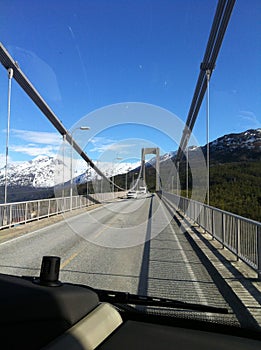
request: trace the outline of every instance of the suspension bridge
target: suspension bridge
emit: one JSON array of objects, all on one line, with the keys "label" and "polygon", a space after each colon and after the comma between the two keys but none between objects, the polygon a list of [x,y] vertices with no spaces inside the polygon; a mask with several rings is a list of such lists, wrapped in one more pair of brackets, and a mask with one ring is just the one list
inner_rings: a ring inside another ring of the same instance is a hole
[{"label": "suspension bridge", "polygon": [[[137,200],[130,201],[126,199],[126,189],[119,186],[100,169],[75,140],[72,133],[67,130],[2,44],[0,44],[0,61],[8,73],[9,107],[11,96],[11,80],[15,80],[63,137],[63,141],[68,143],[99,176],[118,190],[117,195],[113,192],[92,194],[84,196],[80,195],[43,200],[14,203],[5,203],[0,205],[0,264],[1,272],[19,274],[35,274],[42,255],[58,255],[62,257],[62,279],[88,284],[94,287],[112,289],[116,284],[118,289],[127,290],[134,293],[172,297],[176,299],[185,294],[187,301],[194,301],[228,308],[231,322],[250,325],[259,328],[261,323],[260,311],[261,297],[261,227],[260,223],[217,209],[205,204],[164,191],[160,185],[160,173],[157,161],[155,193],[150,193]],[[191,105],[180,142],[175,162],[178,170],[180,162],[186,155],[187,145],[210,80],[235,1],[221,1],[218,4]],[[143,148],[139,177],[146,183],[144,166],[146,153],[154,153],[158,160],[158,150]],[[64,219],[54,223],[51,219],[57,216]],[[209,154],[207,154],[207,168],[209,168]]]}]

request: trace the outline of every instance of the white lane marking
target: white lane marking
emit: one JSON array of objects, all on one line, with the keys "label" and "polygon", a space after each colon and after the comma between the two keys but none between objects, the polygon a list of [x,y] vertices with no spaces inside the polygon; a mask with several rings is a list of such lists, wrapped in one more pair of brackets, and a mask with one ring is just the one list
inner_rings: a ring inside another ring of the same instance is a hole
[{"label": "white lane marking", "polygon": [[[206,299],[202,290],[198,282],[195,274],[192,269],[191,265],[187,265],[186,263],[186,267],[189,274],[191,278],[195,283],[193,283],[193,286],[195,286],[195,289],[199,299],[201,303],[208,305],[207,299]],[[184,262],[187,262],[188,260],[188,259],[185,252],[184,252],[179,240],[178,236],[175,232],[174,227],[173,229],[172,225],[170,221],[169,225],[177,244]],[[166,214],[165,210],[163,210],[163,212],[167,220],[169,220],[169,219]]]}]

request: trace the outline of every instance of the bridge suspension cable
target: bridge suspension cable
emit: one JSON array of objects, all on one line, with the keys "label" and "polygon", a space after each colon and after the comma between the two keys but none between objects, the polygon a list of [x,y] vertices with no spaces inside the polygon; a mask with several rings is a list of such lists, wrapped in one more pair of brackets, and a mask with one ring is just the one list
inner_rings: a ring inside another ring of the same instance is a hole
[{"label": "bridge suspension cable", "polygon": [[[2,64],[6,70],[13,69],[13,77],[25,92],[36,105],[49,120],[58,131],[63,137],[78,154],[95,170],[97,174],[111,183],[114,183],[109,179],[108,179],[104,173],[99,169],[72,137],[72,135],[64,126],[42,97],[19,67],[18,63],[13,59],[2,43],[0,43],[0,60]],[[119,190],[125,190],[117,185],[115,185]]]},{"label": "bridge suspension cable", "polygon": [[[185,125],[175,161],[176,165],[181,159],[185,151],[202,103],[207,87],[210,78],[215,67],[216,60],[225,34],[229,21],[235,2],[235,0],[219,0],[213,22],[206,49],[203,60],[200,66],[200,71],[198,79],[191,104]],[[207,76],[206,71],[209,75]]]}]

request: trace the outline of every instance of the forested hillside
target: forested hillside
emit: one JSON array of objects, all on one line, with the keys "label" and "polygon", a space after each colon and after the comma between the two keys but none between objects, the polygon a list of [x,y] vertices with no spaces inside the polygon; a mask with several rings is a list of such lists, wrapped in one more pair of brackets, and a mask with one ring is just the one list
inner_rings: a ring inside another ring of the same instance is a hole
[{"label": "forested hillside", "polygon": [[[251,129],[238,134],[233,134],[225,135],[210,143],[210,205],[257,221],[261,221],[261,129]],[[187,195],[186,186],[186,161],[185,157],[181,161],[179,167],[179,175],[182,197]],[[171,169],[175,163],[175,156],[170,160],[161,162],[160,167],[160,176],[168,178]],[[146,172],[146,181],[150,190],[155,190],[155,169],[152,167],[147,167]],[[206,145],[202,147],[189,149],[189,159],[196,159],[199,152],[202,152],[206,158]],[[191,175],[189,170],[189,177],[188,188],[189,196],[191,195],[192,185]],[[198,168],[199,178],[206,170]],[[166,190],[172,190],[172,183]]]},{"label": "forested hillside", "polygon": [[237,162],[214,165],[210,167],[210,205],[223,209],[254,220],[261,221],[261,161],[255,162]]}]

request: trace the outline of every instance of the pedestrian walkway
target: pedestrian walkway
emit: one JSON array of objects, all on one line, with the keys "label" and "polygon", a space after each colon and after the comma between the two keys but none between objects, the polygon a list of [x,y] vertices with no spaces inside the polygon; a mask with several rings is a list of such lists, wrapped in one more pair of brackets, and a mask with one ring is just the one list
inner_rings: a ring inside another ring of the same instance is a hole
[{"label": "pedestrian walkway", "polygon": [[[255,327],[261,327],[261,282],[256,277],[256,273],[242,261],[236,259],[236,257],[219,243],[197,226],[190,222],[180,214],[176,212],[170,202],[166,203],[169,214],[173,215],[172,229],[170,229],[179,241],[191,269],[196,279],[199,290],[203,293],[208,304],[210,302],[216,306],[222,305],[221,298],[227,303],[241,325],[251,325]],[[191,288],[188,292],[188,295],[192,295],[192,285],[188,283]]]}]

